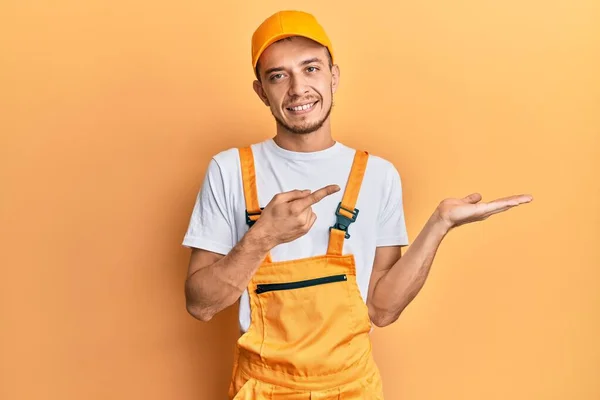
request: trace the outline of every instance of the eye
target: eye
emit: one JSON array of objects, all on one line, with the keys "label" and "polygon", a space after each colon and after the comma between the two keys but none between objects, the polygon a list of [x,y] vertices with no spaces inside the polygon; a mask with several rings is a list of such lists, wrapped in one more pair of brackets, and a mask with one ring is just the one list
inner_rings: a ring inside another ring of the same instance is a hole
[{"label": "eye", "polygon": [[279,73],[277,74],[275,74],[270,76],[270,80],[273,81],[281,79],[283,76],[283,74]]},{"label": "eye", "polygon": [[314,72],[318,70],[318,68],[314,66],[311,66],[307,68],[307,71],[310,72]]}]

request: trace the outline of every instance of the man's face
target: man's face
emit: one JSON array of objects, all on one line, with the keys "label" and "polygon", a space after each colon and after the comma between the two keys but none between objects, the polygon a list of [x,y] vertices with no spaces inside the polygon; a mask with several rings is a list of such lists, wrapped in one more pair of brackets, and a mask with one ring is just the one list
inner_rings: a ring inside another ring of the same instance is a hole
[{"label": "man's face", "polygon": [[259,70],[261,81],[254,81],[254,88],[261,99],[270,109],[278,124],[290,132],[300,134],[305,134],[313,132],[319,129],[329,117],[333,102],[333,94],[337,89],[339,78],[339,70],[337,66],[329,67],[329,60],[326,48],[311,40],[300,37],[294,37],[289,40],[282,40],[271,45],[260,55]]}]

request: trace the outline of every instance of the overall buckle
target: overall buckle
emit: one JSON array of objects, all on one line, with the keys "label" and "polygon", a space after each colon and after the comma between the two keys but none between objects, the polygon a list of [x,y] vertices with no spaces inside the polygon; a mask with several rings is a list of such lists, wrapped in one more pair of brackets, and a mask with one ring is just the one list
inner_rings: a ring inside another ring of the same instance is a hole
[{"label": "overall buckle", "polygon": [[257,221],[250,219],[250,217],[251,216],[261,215],[262,210],[264,210],[264,207],[262,207],[260,212],[257,212],[249,213],[247,209],[246,210],[245,212],[246,216],[246,222],[249,226],[250,227],[254,226],[252,225]]},{"label": "overall buckle", "polygon": [[[336,217],[336,223],[328,229],[330,232],[332,228],[334,228],[345,232],[345,239],[351,238],[350,237],[348,230],[350,224],[356,221],[359,211],[357,208],[351,210],[344,208],[340,202],[337,208],[335,213]],[[340,214],[340,208],[352,214],[352,219],[344,215]]]}]

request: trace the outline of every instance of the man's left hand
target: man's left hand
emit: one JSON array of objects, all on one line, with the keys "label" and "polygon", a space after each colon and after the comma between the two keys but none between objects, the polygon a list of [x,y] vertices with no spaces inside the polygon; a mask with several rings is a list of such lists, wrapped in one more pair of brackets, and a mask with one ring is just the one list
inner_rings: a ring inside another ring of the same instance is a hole
[{"label": "man's left hand", "polygon": [[482,196],[478,193],[473,193],[461,199],[448,198],[442,201],[436,210],[436,214],[449,230],[464,224],[485,220],[494,214],[503,212],[518,205],[531,202],[534,198],[530,195],[515,195],[494,200],[490,202],[481,202]]}]

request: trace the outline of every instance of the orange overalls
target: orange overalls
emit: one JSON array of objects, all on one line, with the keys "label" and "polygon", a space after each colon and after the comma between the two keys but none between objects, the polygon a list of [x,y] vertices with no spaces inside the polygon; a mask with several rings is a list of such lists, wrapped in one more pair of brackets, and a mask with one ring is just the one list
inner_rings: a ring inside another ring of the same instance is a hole
[{"label": "orange overalls", "polygon": [[[381,376],[372,356],[370,337],[371,326],[367,307],[362,298],[356,280],[355,260],[352,254],[342,254],[344,240],[349,238],[347,227],[358,217],[355,206],[368,158],[368,153],[357,150],[343,197],[336,211],[337,222],[330,230],[328,249],[325,255],[287,261],[273,262],[269,253],[248,285],[251,311],[251,323],[248,331],[241,336],[236,347],[232,380],[228,399],[243,400],[270,399],[313,399],[383,400]],[[250,147],[239,149],[240,153],[247,221],[250,226],[260,215],[261,210],[258,202],[253,155]]]}]

